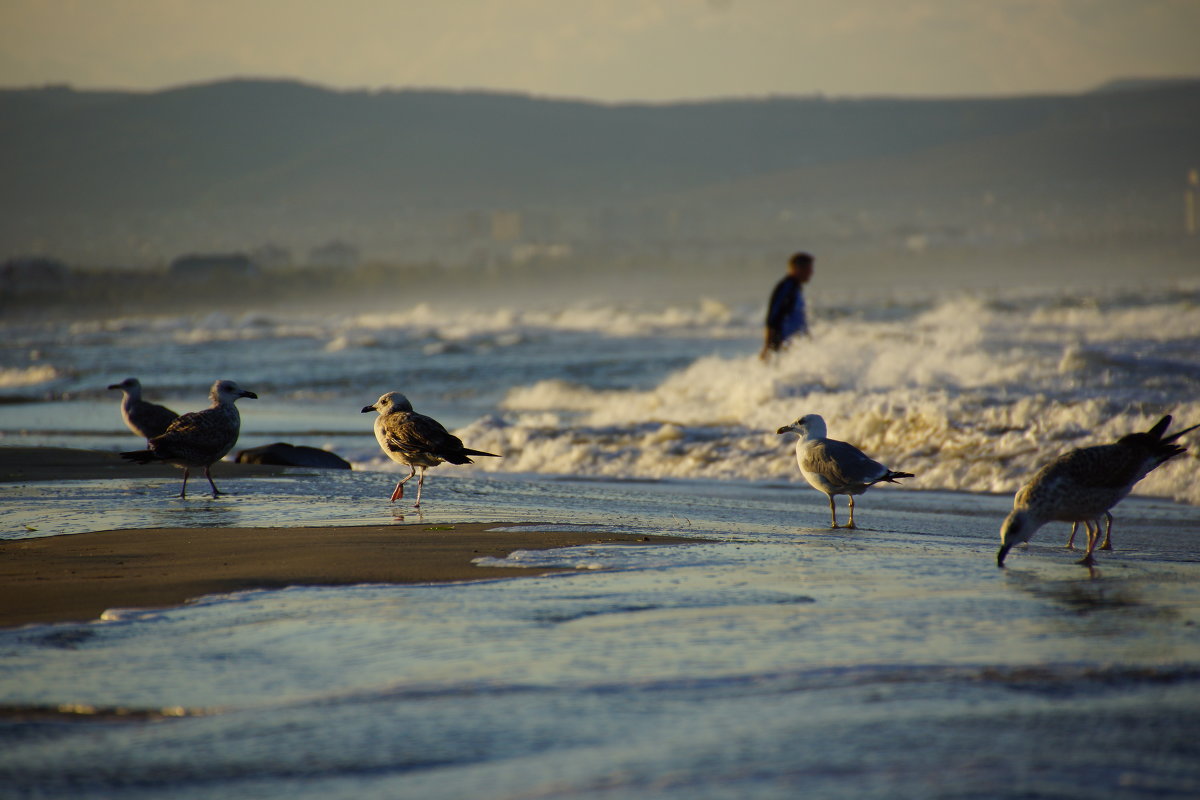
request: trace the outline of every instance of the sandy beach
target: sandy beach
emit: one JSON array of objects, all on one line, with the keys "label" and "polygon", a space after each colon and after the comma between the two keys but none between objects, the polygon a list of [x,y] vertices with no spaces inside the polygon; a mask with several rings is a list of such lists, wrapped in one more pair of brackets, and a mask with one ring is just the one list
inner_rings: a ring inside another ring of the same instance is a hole
[{"label": "sandy beach", "polygon": [[[103,531],[0,542],[0,627],[96,619],[108,609],[173,606],[206,594],[302,585],[323,586],[375,583],[422,583],[464,581],[537,575],[554,570],[519,570],[474,565],[472,558],[503,558],[518,549],[545,549],[590,544],[679,542],[677,538],[578,531],[547,531],[544,526],[523,530],[512,522],[435,524],[411,524],[336,527],[166,528]],[[75,480],[174,476],[181,472],[168,466],[137,466],[121,461],[117,454],[64,448],[0,447],[0,481]],[[283,468],[221,462],[212,469],[216,477],[279,475]]]},{"label": "sandy beach", "polygon": [[1086,570],[1063,544],[1069,526],[1051,525],[996,569],[997,530],[1013,499],[999,494],[879,489],[860,499],[857,530],[829,529],[826,499],[807,487],[774,482],[559,479],[442,468],[429,478],[422,510],[387,501],[397,471],[271,470],[221,464],[223,496],[178,498],[178,471],[154,477],[102,454],[2,450],[3,471],[43,477],[0,483],[0,659],[6,678],[0,682],[0,779],[33,796],[98,798],[130,793],[200,800],[224,797],[591,797],[599,785],[606,795],[671,800],[700,797],[1192,797],[1200,787],[1196,742],[1198,697],[1197,508],[1161,499],[1129,497],[1116,509],[1115,549]]},{"label": "sandy beach", "polygon": [[677,538],[531,529],[526,531],[496,522],[447,525],[402,525],[337,528],[226,528],[121,530],[0,542],[0,626],[96,619],[109,608],[172,606],[202,595],[260,588],[377,583],[423,583],[505,578],[543,574],[547,569],[519,570],[473,565],[472,559],[483,557],[503,558],[517,549],[545,549],[590,544],[679,542]]}]

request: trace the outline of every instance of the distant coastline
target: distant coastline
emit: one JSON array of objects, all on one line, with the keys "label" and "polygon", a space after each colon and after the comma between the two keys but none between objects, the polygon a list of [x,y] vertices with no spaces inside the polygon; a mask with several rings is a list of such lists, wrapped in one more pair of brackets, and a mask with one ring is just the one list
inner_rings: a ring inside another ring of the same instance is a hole
[{"label": "distant coastline", "polygon": [[900,98],[759,97],[657,104],[611,104],[487,92],[418,90],[338,91],[287,80],[231,80],[147,92],[77,91],[62,87],[0,90],[0,116],[21,122],[0,130],[0,167],[7,181],[0,208],[0,259],[40,253],[80,266],[164,264],[184,252],[241,252],[266,247],[302,254],[331,241],[345,241],[372,262],[487,266],[566,252],[588,263],[662,255],[705,261],[748,250],[765,253],[794,247],[796,236],[882,250],[919,246],[1104,241],[1111,247],[1182,234],[1181,197],[1200,136],[1200,81],[1129,80],[1079,94],[970,98]]}]

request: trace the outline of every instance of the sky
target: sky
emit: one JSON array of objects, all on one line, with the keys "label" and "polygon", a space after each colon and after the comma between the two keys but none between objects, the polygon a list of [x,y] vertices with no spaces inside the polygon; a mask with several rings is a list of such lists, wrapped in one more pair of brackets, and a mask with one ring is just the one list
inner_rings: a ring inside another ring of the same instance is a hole
[{"label": "sky", "polygon": [[607,101],[659,101],[762,95],[901,96],[1002,95],[1085,91],[1116,77],[1200,76],[1200,0],[336,0],[0,0],[0,86],[17,87],[67,83],[78,88],[152,89],[237,77],[293,78],[334,88],[428,88],[485,89]]}]

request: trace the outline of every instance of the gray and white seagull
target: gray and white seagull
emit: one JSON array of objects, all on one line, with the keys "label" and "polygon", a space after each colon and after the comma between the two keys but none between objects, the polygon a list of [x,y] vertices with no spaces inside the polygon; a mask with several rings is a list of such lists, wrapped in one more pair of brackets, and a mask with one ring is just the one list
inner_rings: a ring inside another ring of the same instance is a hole
[{"label": "gray and white seagull", "polygon": [[838,528],[834,496],[840,494],[848,495],[850,516],[847,528],[855,528],[854,515],[854,496],[861,494],[878,482],[898,483],[897,479],[915,477],[912,473],[893,471],[867,456],[857,448],[845,442],[826,438],[827,428],[823,418],[816,414],[808,414],[778,429],[778,435],[793,431],[801,436],[796,445],[796,458],[802,474],[812,487],[826,494],[829,500],[832,528]]},{"label": "gray and white seagull", "polygon": [[121,411],[123,420],[128,428],[137,435],[147,440],[151,439],[164,433],[168,427],[179,415],[171,409],[146,401],[142,399],[142,386],[137,378],[130,377],[119,383],[109,385],[108,390],[119,389],[123,392]]},{"label": "gray and white seagull", "polygon": [[181,415],[169,425],[166,431],[148,441],[148,449],[121,453],[121,457],[136,463],[167,462],[184,468],[183,484],[179,496],[184,498],[191,467],[203,467],[215,499],[220,493],[212,479],[210,472],[211,465],[225,456],[236,444],[240,431],[240,415],[235,405],[236,400],[243,397],[257,399],[257,395],[253,392],[241,389],[233,380],[217,380],[210,389],[211,404],[209,408]]},{"label": "gray and white seagull", "polygon": [[1030,540],[1039,528],[1050,521],[1083,522],[1088,535],[1088,548],[1081,564],[1094,564],[1093,552],[1099,539],[1100,517],[1107,517],[1111,526],[1110,509],[1122,500],[1142,478],[1164,463],[1186,452],[1186,448],[1174,443],[1183,435],[1199,427],[1193,426],[1169,436],[1164,436],[1173,418],[1167,414],[1146,432],[1127,434],[1114,443],[1072,450],[1042,467],[1015,495],[1013,508],[1001,527],[1002,544],[997,555],[997,565],[1003,568],[1005,558],[1012,547]]},{"label": "gray and white seagull", "polygon": [[446,462],[457,464],[473,463],[471,456],[500,457],[496,454],[465,448],[460,439],[447,431],[442,424],[432,418],[415,412],[409,400],[399,392],[384,393],[374,404],[362,408],[362,414],[377,410],[378,414],[374,422],[374,432],[381,449],[395,462],[409,466],[411,473],[397,483],[390,498],[392,502],[403,497],[405,484],[420,470],[415,507],[419,509],[425,469]]}]

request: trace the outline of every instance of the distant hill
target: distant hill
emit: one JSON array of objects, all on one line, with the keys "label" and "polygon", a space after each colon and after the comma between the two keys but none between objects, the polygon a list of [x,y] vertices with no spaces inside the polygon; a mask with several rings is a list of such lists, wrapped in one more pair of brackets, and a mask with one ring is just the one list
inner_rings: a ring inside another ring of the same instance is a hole
[{"label": "distant hill", "polygon": [[[819,235],[883,235],[906,230],[1007,231],[1026,236],[1118,228],[1131,234],[1161,232],[1179,224],[1178,205],[1186,170],[1200,166],[1200,82],[1121,84],[1075,96],[944,100],[768,98],[665,104],[603,104],[494,93],[430,91],[336,91],[289,81],[236,80],[149,92],[89,92],[60,87],[0,91],[0,256],[42,252],[82,261],[163,261],[180,252],[249,249],[269,242],[302,251],[336,237],[352,242],[370,257],[466,260],[491,247],[564,241],[575,248],[711,245],[715,238],[771,242],[795,237],[797,226]],[[500,211],[520,222],[502,230],[489,221]]]},{"label": "distant hill", "polygon": [[1200,85],[1200,77],[1178,76],[1180,77],[1136,78],[1120,78],[1109,81],[1091,90],[1096,93],[1120,91],[1137,91],[1149,89],[1173,88]]}]

